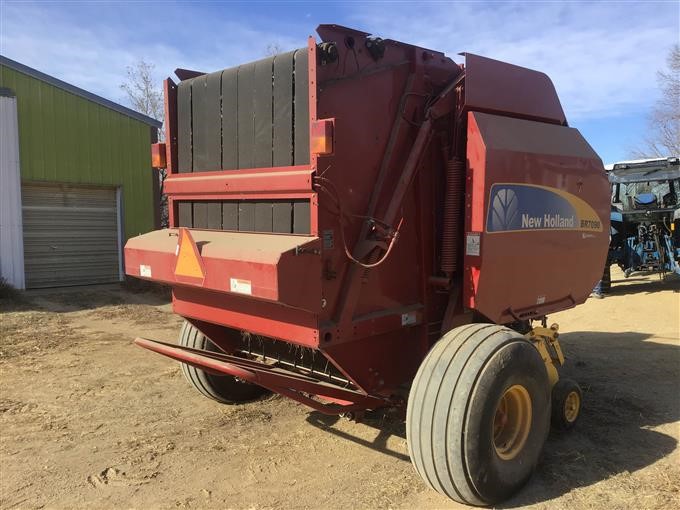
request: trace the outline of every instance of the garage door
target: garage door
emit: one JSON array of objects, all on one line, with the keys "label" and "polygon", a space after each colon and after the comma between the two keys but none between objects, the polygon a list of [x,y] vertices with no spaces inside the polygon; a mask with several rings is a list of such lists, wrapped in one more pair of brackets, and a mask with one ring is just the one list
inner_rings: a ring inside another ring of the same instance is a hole
[{"label": "garage door", "polygon": [[22,202],[26,288],[35,288],[80,285],[114,282],[120,280],[118,217],[116,188],[76,187],[64,184],[23,184],[22,186]]}]

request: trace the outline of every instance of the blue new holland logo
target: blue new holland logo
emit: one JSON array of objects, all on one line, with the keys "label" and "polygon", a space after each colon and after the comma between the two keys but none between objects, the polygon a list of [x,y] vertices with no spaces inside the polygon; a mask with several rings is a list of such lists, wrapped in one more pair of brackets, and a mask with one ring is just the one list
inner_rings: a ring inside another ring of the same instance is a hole
[{"label": "blue new holland logo", "polygon": [[490,193],[486,230],[490,233],[501,232],[535,230],[563,230],[602,231],[602,224],[599,217],[589,204],[573,194],[551,187],[523,184],[509,183],[507,184],[493,184]]}]

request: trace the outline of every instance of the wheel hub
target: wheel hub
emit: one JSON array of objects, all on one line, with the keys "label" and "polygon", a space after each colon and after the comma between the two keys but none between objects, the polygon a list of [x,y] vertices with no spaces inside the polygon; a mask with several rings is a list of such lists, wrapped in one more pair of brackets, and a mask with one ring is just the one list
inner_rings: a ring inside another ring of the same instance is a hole
[{"label": "wheel hub", "polygon": [[580,398],[579,394],[575,391],[571,391],[567,396],[565,400],[564,407],[564,417],[569,423],[573,423],[579,415],[580,407]]},{"label": "wheel hub", "polygon": [[501,397],[497,405],[493,423],[493,440],[496,453],[502,460],[510,460],[516,457],[522,449],[530,432],[532,417],[532,405],[531,398],[526,388],[521,385],[513,385],[507,389]]}]

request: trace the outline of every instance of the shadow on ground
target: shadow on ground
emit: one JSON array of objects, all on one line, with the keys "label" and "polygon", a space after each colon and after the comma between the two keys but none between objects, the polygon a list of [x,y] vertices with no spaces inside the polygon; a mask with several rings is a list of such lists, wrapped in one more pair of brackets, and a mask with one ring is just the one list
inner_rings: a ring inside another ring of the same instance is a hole
[{"label": "shadow on ground", "polygon": [[157,306],[169,303],[171,299],[169,288],[161,286],[144,286],[136,284],[129,284],[124,282],[119,284],[106,284],[17,291],[10,297],[0,299],[0,312],[31,311],[47,311],[61,313],[91,310],[104,306],[134,304]]},{"label": "shadow on ground", "polygon": [[[511,508],[551,500],[574,489],[591,485],[621,473],[636,471],[650,465],[668,455],[677,447],[675,438],[648,428],[680,421],[680,400],[677,393],[680,380],[680,348],[676,345],[655,343],[647,340],[651,335],[643,333],[606,333],[589,331],[562,334],[561,341],[569,360],[560,375],[577,380],[584,390],[584,409],[579,422],[573,431],[562,433],[551,431],[536,473],[524,490],[499,508]],[[339,437],[409,463],[408,457],[387,447],[387,439],[393,435],[405,438],[404,422],[393,413],[369,413],[363,423],[377,429],[378,433],[372,442],[338,429],[336,425],[340,418],[313,412],[306,418],[309,423]]]},{"label": "shadow on ground", "polygon": [[613,279],[609,295],[614,296],[625,295],[639,293],[652,293],[670,290],[676,292],[680,292],[680,278],[673,275],[668,275],[664,280],[660,279],[633,278],[617,280]]}]

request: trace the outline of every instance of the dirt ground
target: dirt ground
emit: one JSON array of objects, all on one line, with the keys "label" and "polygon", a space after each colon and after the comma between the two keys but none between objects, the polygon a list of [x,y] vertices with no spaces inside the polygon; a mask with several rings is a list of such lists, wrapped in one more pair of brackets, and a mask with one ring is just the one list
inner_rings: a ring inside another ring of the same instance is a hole
[{"label": "dirt ground", "polygon": [[[456,508],[460,507],[426,488],[409,463],[403,424],[392,418],[376,416],[361,424],[325,417],[278,395],[244,406],[224,406],[203,398],[184,381],[177,363],[131,345],[135,335],[174,342],[181,322],[158,295],[126,292],[117,287],[93,288],[30,293],[21,301],[0,300],[0,508]],[[562,345],[568,360],[563,373],[579,381],[585,392],[585,411],[575,430],[565,434],[551,433],[537,472],[526,487],[502,508],[641,509],[680,508],[680,283],[660,283],[657,277],[623,277],[615,272],[613,295],[549,317],[560,324]]]}]

